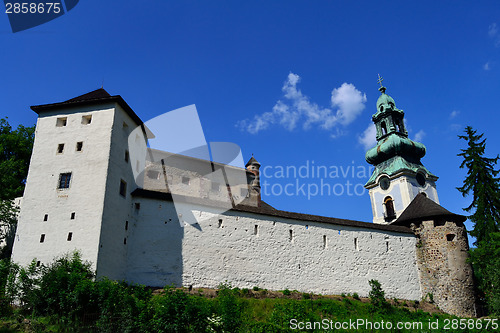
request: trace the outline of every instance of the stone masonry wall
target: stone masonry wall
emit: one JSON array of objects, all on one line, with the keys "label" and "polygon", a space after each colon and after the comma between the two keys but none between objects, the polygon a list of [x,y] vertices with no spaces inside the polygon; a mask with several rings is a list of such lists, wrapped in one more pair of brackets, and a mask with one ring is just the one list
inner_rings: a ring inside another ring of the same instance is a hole
[{"label": "stone masonry wall", "polygon": [[422,293],[424,297],[432,294],[435,303],[441,310],[454,315],[468,317],[476,317],[475,297],[472,266],[466,262],[468,255],[468,243],[464,224],[447,221],[422,221],[419,226],[412,226],[419,240],[417,244],[417,261]]}]

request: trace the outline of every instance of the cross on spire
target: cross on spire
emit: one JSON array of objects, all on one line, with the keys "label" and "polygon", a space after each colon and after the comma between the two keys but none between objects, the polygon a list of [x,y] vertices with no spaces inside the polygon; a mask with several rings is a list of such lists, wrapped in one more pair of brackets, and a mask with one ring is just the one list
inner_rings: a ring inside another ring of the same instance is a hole
[{"label": "cross on spire", "polygon": [[378,81],[376,81],[380,84],[380,88],[378,90],[382,92],[380,93],[385,93],[386,88],[382,85],[382,81],[384,80],[380,75],[379,73],[378,76]]},{"label": "cross on spire", "polygon": [[384,80],[380,75],[379,73],[378,76],[378,81],[377,81],[380,85],[382,88],[382,81]]}]

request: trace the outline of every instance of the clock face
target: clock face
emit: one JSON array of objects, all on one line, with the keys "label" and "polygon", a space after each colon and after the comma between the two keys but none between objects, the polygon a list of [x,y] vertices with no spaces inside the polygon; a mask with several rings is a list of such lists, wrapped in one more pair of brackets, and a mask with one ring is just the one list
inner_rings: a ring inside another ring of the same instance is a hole
[{"label": "clock face", "polygon": [[425,186],[426,181],[425,176],[421,173],[417,173],[416,178],[418,184],[423,187],[424,186]]},{"label": "clock face", "polygon": [[382,190],[387,190],[390,186],[390,181],[388,177],[386,176],[380,177],[379,184]]}]

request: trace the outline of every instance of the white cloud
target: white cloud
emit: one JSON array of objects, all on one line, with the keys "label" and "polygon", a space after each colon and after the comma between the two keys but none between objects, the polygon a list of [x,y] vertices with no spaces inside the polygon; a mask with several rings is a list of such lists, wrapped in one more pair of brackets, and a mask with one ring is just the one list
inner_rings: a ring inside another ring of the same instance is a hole
[{"label": "white cloud", "polygon": [[361,136],[358,137],[358,142],[361,143],[366,150],[375,146],[377,142],[376,139],[376,128],[374,124],[370,123]]},{"label": "white cloud", "polygon": [[494,37],[496,36],[498,32],[498,28],[496,23],[491,23],[493,24],[490,24],[488,29],[488,33],[490,37]]},{"label": "white cloud", "polygon": [[426,135],[427,134],[423,131],[425,130],[422,130],[418,131],[415,135],[413,140],[419,142],[421,142]]},{"label": "white cloud", "polygon": [[460,113],[460,111],[456,110],[455,110],[451,112],[449,116],[449,119],[453,119],[457,117]]},{"label": "white cloud", "polygon": [[353,122],[359,115],[365,107],[366,100],[366,95],[362,93],[352,84],[344,83],[338,88],[333,89],[331,95],[331,108],[324,108],[313,102],[296,87],[300,81],[300,76],[290,72],[282,88],[283,94],[283,99],[277,101],[272,110],[259,115],[255,115],[253,119],[246,119],[238,122],[237,126],[251,134],[255,134],[276,124],[281,126],[290,131],[294,130],[300,123],[305,130],[316,126],[326,130],[332,130],[331,136],[338,136],[342,132],[338,127],[347,125]]},{"label": "white cloud", "polygon": [[494,41],[495,46],[498,47],[500,46],[500,35],[498,32],[498,27],[496,23],[493,23],[489,25],[488,30],[488,34]]},{"label": "white cloud", "polygon": [[484,70],[488,71],[491,69],[491,65],[490,62],[486,62],[483,66],[483,68]]},{"label": "white cloud", "polygon": [[365,104],[367,100],[366,95],[361,93],[354,85],[346,83],[342,83],[341,87],[333,89],[331,98],[332,106],[338,108],[336,116],[339,122],[343,125],[347,125],[353,122],[356,118],[362,111],[365,107]]}]

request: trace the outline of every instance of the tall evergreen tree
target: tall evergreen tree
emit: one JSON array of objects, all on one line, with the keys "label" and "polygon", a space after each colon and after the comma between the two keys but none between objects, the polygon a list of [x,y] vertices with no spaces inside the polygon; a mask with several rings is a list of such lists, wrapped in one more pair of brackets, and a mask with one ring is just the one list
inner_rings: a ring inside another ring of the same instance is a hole
[{"label": "tall evergreen tree", "polygon": [[470,250],[471,259],[479,289],[479,297],[486,306],[491,314],[500,314],[500,234],[499,230],[500,218],[500,185],[499,170],[494,169],[500,157],[490,158],[484,157],[486,142],[483,138],[483,134],[479,134],[469,126],[465,130],[465,135],[458,136],[467,142],[467,149],[461,149],[459,156],[464,158],[459,168],[467,168],[467,176],[459,190],[464,197],[472,193],[472,203],[463,210],[474,213],[469,218],[474,224],[473,230],[468,233],[477,238],[474,243],[475,247]]},{"label": "tall evergreen tree", "polygon": [[472,202],[464,211],[471,212],[474,208],[474,213],[468,218],[474,223],[474,227],[470,234],[476,238],[474,245],[478,245],[480,242],[489,240],[494,232],[499,232],[500,218],[500,185],[499,170],[495,170],[495,166],[500,157],[490,158],[484,157],[486,143],[486,139],[482,139],[484,134],[479,134],[468,125],[465,130],[466,135],[460,135],[459,138],[467,141],[467,149],[461,149],[459,156],[464,158],[459,168],[467,168],[467,176],[463,183],[462,187],[457,188],[464,197],[472,193],[473,198]]}]

